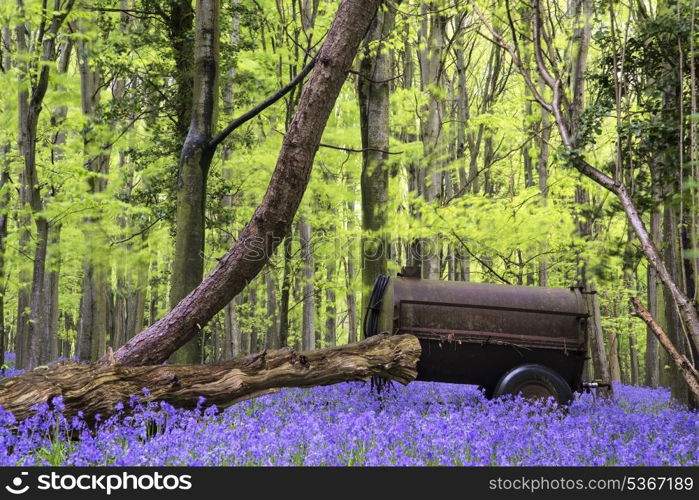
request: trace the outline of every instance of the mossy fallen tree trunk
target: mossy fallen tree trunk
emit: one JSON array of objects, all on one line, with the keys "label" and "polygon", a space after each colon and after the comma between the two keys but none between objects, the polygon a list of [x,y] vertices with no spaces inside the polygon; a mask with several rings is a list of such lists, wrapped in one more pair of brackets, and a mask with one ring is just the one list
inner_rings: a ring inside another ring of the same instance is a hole
[{"label": "mossy fallen tree trunk", "polygon": [[191,408],[196,406],[200,396],[206,398],[206,403],[227,406],[243,400],[276,391],[283,387],[303,387],[332,384],[345,381],[369,380],[374,375],[407,384],[417,376],[416,367],[421,351],[418,339],[410,335],[377,335],[357,343],[300,353],[290,349],[267,351],[218,364],[206,365],[181,365],[125,366],[113,364],[91,364],[65,363],[36,369],[0,382],[0,405],[20,420],[33,415],[33,405],[50,402],[55,397],[62,396],[66,415],[74,415],[81,410],[88,419],[96,414],[107,415],[114,412],[116,403],[127,403],[132,395],[143,395],[142,388],[148,388],[149,396],[142,398],[147,401],[162,400],[178,407]]}]

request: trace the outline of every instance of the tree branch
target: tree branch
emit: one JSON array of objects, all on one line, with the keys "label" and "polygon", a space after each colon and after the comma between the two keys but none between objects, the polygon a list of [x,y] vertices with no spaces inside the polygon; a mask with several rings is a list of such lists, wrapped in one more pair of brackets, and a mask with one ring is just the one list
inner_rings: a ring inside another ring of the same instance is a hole
[{"label": "tree branch", "polygon": [[214,151],[217,146],[226,139],[228,135],[245,123],[258,115],[267,108],[274,104],[288,93],[301,82],[311,70],[316,62],[313,58],[288,84],[266,99],[255,107],[239,117],[233,120],[229,125],[210,141],[208,147],[210,151]]}]

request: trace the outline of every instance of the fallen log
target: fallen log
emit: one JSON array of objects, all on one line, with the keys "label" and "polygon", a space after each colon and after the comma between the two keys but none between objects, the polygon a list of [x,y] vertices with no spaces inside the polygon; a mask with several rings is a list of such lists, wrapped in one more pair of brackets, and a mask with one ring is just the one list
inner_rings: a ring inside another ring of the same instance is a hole
[{"label": "fallen log", "polygon": [[98,364],[84,364],[71,362],[39,367],[29,372],[0,381],[0,406],[13,413],[16,419],[21,420],[34,414],[33,405],[51,402],[56,396],[62,396],[66,415],[74,415],[81,410],[88,419],[97,414],[106,415],[113,413],[117,403],[127,404],[132,395],[143,395],[143,388],[148,388],[148,395],[141,398],[146,401],[163,400],[177,407],[194,408],[201,397],[206,398],[206,403],[224,407],[243,400],[278,391],[281,387],[303,387],[332,384],[345,381],[369,380],[374,375],[407,384],[417,376],[416,366],[421,353],[419,339],[410,335],[382,335],[372,337],[357,343],[306,352],[297,352],[287,348],[259,353],[217,364],[205,365],[179,365],[125,366],[114,363]]}]

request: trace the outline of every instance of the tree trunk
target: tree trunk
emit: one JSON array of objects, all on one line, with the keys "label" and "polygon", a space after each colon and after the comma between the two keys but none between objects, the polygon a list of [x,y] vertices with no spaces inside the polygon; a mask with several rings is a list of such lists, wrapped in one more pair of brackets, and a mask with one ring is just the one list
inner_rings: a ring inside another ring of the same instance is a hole
[{"label": "tree trunk", "polygon": [[5,304],[4,299],[6,291],[4,286],[5,280],[5,255],[7,231],[7,222],[10,197],[6,185],[9,181],[9,170],[10,162],[7,156],[10,149],[9,145],[2,145],[0,148],[0,162],[2,162],[0,176],[0,282],[3,288],[0,291],[0,370],[5,363],[5,353],[8,347],[6,326],[5,323]]},{"label": "tree trunk", "polygon": [[630,381],[632,385],[639,385],[639,371],[640,373],[639,361],[637,343],[634,331],[630,331],[629,334],[630,371],[631,377]]},{"label": "tree trunk", "polygon": [[270,268],[265,277],[266,289],[266,306],[267,318],[269,322],[266,333],[265,342],[265,349],[278,349],[282,346],[279,345],[279,332],[277,319],[276,280],[272,269]]},{"label": "tree trunk", "polygon": [[[646,372],[645,385],[655,388],[660,384],[660,372],[659,343],[657,338],[652,329],[648,325],[646,336],[646,345],[645,362]],[[659,318],[658,299],[658,282],[657,271],[650,264],[647,268],[647,296],[649,313],[655,318]],[[660,241],[660,226],[661,220],[660,213],[654,202],[650,217],[651,238],[655,241]]]},{"label": "tree trunk", "polygon": [[141,272],[135,279],[135,285],[136,289],[130,289],[126,299],[126,307],[127,313],[125,331],[125,342],[130,339],[143,329],[144,325],[145,303],[145,296],[144,292],[146,276],[145,272]]},{"label": "tree trunk", "polygon": [[[76,332],[77,330],[72,314],[66,311],[63,314],[64,331],[69,332]],[[61,353],[63,357],[67,359],[71,357],[71,342],[67,340],[62,340],[61,345]],[[75,355],[75,352],[72,353]]]},{"label": "tree trunk", "polygon": [[[72,8],[74,0],[68,0],[59,11],[53,11],[50,24],[47,29],[44,18],[37,34],[37,47],[33,42],[28,44],[27,38],[30,33],[26,24],[22,23],[16,29],[17,52],[23,55],[19,64],[18,123],[19,127],[18,146],[24,165],[22,172],[22,189],[20,196],[22,207],[30,209],[36,229],[32,281],[28,302],[23,303],[27,297],[20,297],[19,306],[18,323],[26,323],[21,334],[27,336],[23,341],[22,362],[26,361],[26,366],[31,369],[39,362],[40,348],[40,317],[45,305],[45,296],[43,292],[49,224],[43,212],[44,206],[36,162],[36,149],[38,121],[44,98],[48,89],[51,64],[56,55],[56,38],[61,25]],[[25,249],[30,234],[24,233],[25,241],[20,235],[20,250]],[[32,50],[40,51],[39,63],[32,62]],[[20,14],[24,15],[24,4],[18,0],[17,9]],[[26,306],[30,307],[29,316],[25,310]]]},{"label": "tree trunk", "polygon": [[[80,359],[95,361],[105,354],[108,328],[108,291],[110,270],[108,260],[105,256],[106,243],[98,229],[101,215],[99,213],[84,219],[83,230],[87,247],[87,255],[83,264],[84,272],[78,336],[80,348],[78,352]],[[86,118],[87,123],[83,131],[83,147],[86,158],[85,167],[89,173],[88,181],[90,195],[97,195],[105,190],[107,186],[106,176],[109,172],[110,156],[110,146],[105,146],[97,127],[100,118],[97,114],[100,98],[102,79],[98,69],[94,68],[88,40],[80,39],[77,46],[80,74],[82,111]],[[81,31],[87,31],[87,19],[81,27]]]},{"label": "tree trunk", "polygon": [[[48,226],[48,243],[46,259],[48,268],[45,273],[42,293],[44,306],[41,311],[39,328],[40,332],[41,344],[39,359],[39,364],[45,364],[59,357],[58,324],[60,315],[59,304],[59,287],[61,260],[60,235],[62,227],[60,221]],[[64,160],[64,148],[66,140],[66,134],[62,129],[66,121],[68,110],[67,106],[60,106],[51,110],[51,125],[56,128],[51,147],[51,162],[55,169],[59,169],[60,162]],[[73,41],[69,40],[62,44],[57,66],[58,74],[65,74],[68,69],[71,60]],[[66,90],[61,86],[56,84],[56,91],[60,92]],[[52,186],[51,193],[56,190]]]},{"label": "tree trunk", "polygon": [[466,130],[469,125],[467,111],[467,101],[468,101],[466,80],[467,82],[466,67],[464,53],[465,50],[463,33],[460,31],[457,37],[455,49],[455,61],[457,82],[455,94],[456,94],[456,125],[456,159],[459,160],[459,192],[464,195],[467,190],[469,179],[463,162],[465,157],[466,147]]},{"label": "tree trunk", "polygon": [[110,340],[110,345],[114,351],[125,344],[127,340],[126,338],[127,310],[127,285],[126,278],[123,266],[117,266],[117,277],[114,301],[114,327],[113,336]]},{"label": "tree trunk", "polygon": [[614,329],[609,329],[609,363],[610,367],[611,381],[620,382],[622,381],[621,369],[619,361],[619,336]]},{"label": "tree trunk", "polygon": [[605,382],[611,382],[611,377],[609,365],[605,350],[603,334],[601,323],[601,316],[599,302],[597,298],[594,284],[589,284],[587,290],[586,298],[591,316],[588,321],[588,336],[590,339],[592,351],[591,353],[594,369],[594,375],[595,379]]},{"label": "tree trunk", "polygon": [[[423,192],[425,201],[429,204],[438,204],[442,193],[442,175],[441,168],[444,164],[443,142],[441,137],[445,112],[444,101],[439,91],[444,87],[444,73],[442,69],[442,59],[445,46],[445,31],[447,18],[439,13],[432,13],[424,19],[421,31],[424,49],[420,51],[421,83],[428,95],[426,108],[421,130],[424,156]],[[424,239],[421,243],[423,277],[429,279],[439,279],[441,274],[440,254],[441,242],[438,234],[434,238]],[[423,3],[423,14],[426,14],[427,6]]]},{"label": "tree trunk", "polygon": [[60,243],[61,223],[57,223],[51,227],[49,239],[49,248],[47,256],[47,261],[48,269],[44,280],[45,307],[41,317],[41,345],[39,363],[44,364],[57,359],[59,354],[58,343],[59,301],[59,287],[61,260],[62,258],[59,245]]},{"label": "tree trunk", "polygon": [[[0,145],[0,268],[0,282],[3,288],[0,292],[0,370],[5,364],[5,353],[9,348],[5,318],[5,298],[6,290],[4,285],[6,281],[5,272],[6,240],[8,233],[7,226],[9,214],[10,192],[7,188],[10,178],[11,160],[9,156],[11,149],[10,142]],[[0,39],[3,47],[1,62],[4,73],[10,71],[12,62],[10,49],[12,46],[11,34],[9,26],[2,26]],[[9,102],[4,104],[2,111],[6,111],[9,106]],[[15,355],[18,352],[15,347]]]},{"label": "tree trunk", "polygon": [[284,239],[283,250],[284,266],[280,302],[279,333],[279,341],[280,347],[287,347],[289,335],[289,307],[292,273],[291,267],[292,261],[292,238],[290,234]]},{"label": "tree trunk", "polygon": [[[334,260],[327,264],[327,274],[325,294],[325,298],[326,302],[325,307],[325,321],[324,344],[325,347],[336,345],[336,330],[337,326],[336,321],[336,297],[334,281],[335,269],[335,264]],[[332,256],[329,258],[334,259]]]},{"label": "tree trunk", "polygon": [[388,182],[389,178],[387,165],[389,145],[389,98],[393,64],[391,52],[384,42],[393,29],[395,15],[391,9],[383,9],[378,11],[370,26],[363,43],[363,56],[360,63],[357,90],[359,101],[362,148],[361,192],[362,208],[362,295],[363,305],[367,300],[377,275],[387,273],[387,255],[388,251],[385,228],[387,222]]},{"label": "tree trunk", "polygon": [[235,358],[239,356],[241,351],[241,334],[237,318],[237,313],[235,309],[236,299],[234,299],[227,304],[225,308],[224,321],[224,325],[225,343],[224,343],[222,356],[224,360]]},{"label": "tree trunk", "polygon": [[331,384],[346,381],[367,381],[373,376],[388,378],[406,384],[415,379],[421,350],[418,339],[410,335],[375,335],[359,343],[299,353],[289,349],[266,351],[219,364],[196,365],[121,366],[110,363],[99,365],[67,363],[25,373],[0,382],[0,405],[21,421],[35,413],[34,405],[47,403],[62,395],[66,415],[74,415],[81,411],[87,419],[98,413],[104,416],[113,413],[118,402],[128,406],[129,398],[147,388],[148,394],[144,400],[162,400],[179,407],[194,408],[203,396],[208,404],[227,406],[243,400],[274,392],[283,387],[305,387]]},{"label": "tree trunk", "polygon": [[[631,385],[639,385],[640,382],[639,377],[640,368],[636,336],[634,329],[628,329],[627,333],[628,337],[629,361],[629,381]],[[625,252],[624,265],[624,273],[625,277],[624,282],[624,286],[626,290],[635,290],[638,282],[634,268],[634,264],[629,258],[632,254],[631,247]],[[627,228],[627,244],[629,248],[634,240],[634,234],[631,228]],[[627,167],[626,171],[630,182],[633,175],[632,169]],[[633,308],[628,305],[629,310],[629,314],[633,314]]]},{"label": "tree trunk", "polygon": [[[538,141],[539,154],[537,162],[538,183],[542,206],[546,207],[548,204],[548,170],[549,144],[551,132],[549,113],[545,110],[541,109],[541,118],[538,123],[538,134],[540,138]],[[538,270],[539,286],[545,287],[548,286],[548,259],[543,254],[538,263]],[[546,242],[542,248],[542,253],[548,252],[548,246]],[[540,80],[540,86],[543,87],[543,83]]]},{"label": "tree trunk", "polygon": [[258,319],[259,317],[257,309],[258,305],[258,290],[254,283],[248,287],[248,302],[250,310],[250,316],[253,320],[249,327],[248,338],[248,343],[246,353],[252,354],[257,353],[260,349],[258,343],[258,335],[260,331],[258,324]]},{"label": "tree trunk", "polygon": [[352,259],[352,255],[348,255],[346,262],[346,297],[348,321],[348,343],[352,343],[358,341],[357,326],[357,321],[356,298],[353,285],[355,272],[354,271],[354,264]]},{"label": "tree trunk", "polygon": [[311,226],[304,219],[300,219],[298,225],[301,254],[303,262],[303,284],[302,299],[303,303],[302,322],[302,350],[311,350],[315,348],[315,298],[314,275],[314,268],[311,237]]},{"label": "tree trunk", "polygon": [[169,14],[167,25],[169,41],[172,48],[177,70],[173,76],[176,83],[175,108],[175,129],[177,137],[177,144],[182,146],[187,135],[191,120],[194,73],[194,38],[193,34],[194,14],[191,0],[168,0]]},{"label": "tree trunk", "polygon": [[[222,359],[226,360],[238,357],[241,350],[241,334],[237,319],[235,307],[236,303],[235,298],[224,307],[224,342],[222,348]],[[223,96],[223,113],[228,117],[232,117],[234,110],[234,91],[233,82],[236,72],[236,67],[234,63],[226,74]],[[229,145],[224,145],[222,153],[222,175],[224,180],[228,182],[232,181],[234,177],[234,170],[230,162],[233,152]],[[240,21],[239,11],[235,11],[233,16],[230,43],[232,47],[237,48],[239,39]],[[232,215],[233,209],[233,195],[227,193],[222,200],[222,205]],[[231,245],[234,239],[232,234],[226,233],[223,239],[227,246]],[[237,5],[240,0],[232,0],[232,5]]]},{"label": "tree trunk", "polygon": [[[664,243],[665,241],[664,262],[672,279],[679,283],[678,250],[675,213],[673,209],[667,201],[664,210],[663,223]],[[665,317],[665,331],[678,352],[682,355],[686,355],[684,336],[681,323],[671,294],[663,293]],[[670,363],[670,386],[673,396],[679,401],[688,402],[688,388],[680,370],[674,363]]]},{"label": "tree trunk", "polygon": [[[196,3],[194,50],[194,74],[191,119],[188,132],[182,150],[176,187],[175,254],[172,270],[172,281],[170,291],[170,308],[174,307],[201,282],[204,271],[205,217],[207,179],[213,153],[209,147],[216,121],[218,86],[219,31],[219,0],[201,0]],[[198,363],[201,358],[200,338],[193,338],[176,352],[171,361],[177,363]]]},{"label": "tree trunk", "polygon": [[76,354],[80,360],[95,360],[102,356],[106,351],[107,309],[107,303],[106,278],[102,266],[93,266],[86,263],[83,269],[82,294],[80,306]]}]

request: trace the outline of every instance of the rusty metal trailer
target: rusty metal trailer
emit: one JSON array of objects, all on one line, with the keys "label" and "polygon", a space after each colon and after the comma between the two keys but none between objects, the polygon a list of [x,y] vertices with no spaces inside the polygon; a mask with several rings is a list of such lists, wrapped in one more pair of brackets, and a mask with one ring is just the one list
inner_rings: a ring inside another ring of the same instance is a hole
[{"label": "rusty metal trailer", "polygon": [[572,400],[572,392],[583,389],[582,374],[586,358],[588,303],[581,288],[545,288],[429,280],[404,276],[392,277],[378,276],[368,305],[364,323],[364,335],[368,336],[383,332],[413,334],[419,338],[423,351],[418,366],[418,380],[474,384],[482,387],[488,397],[520,393],[526,397],[555,397],[561,404]]}]

